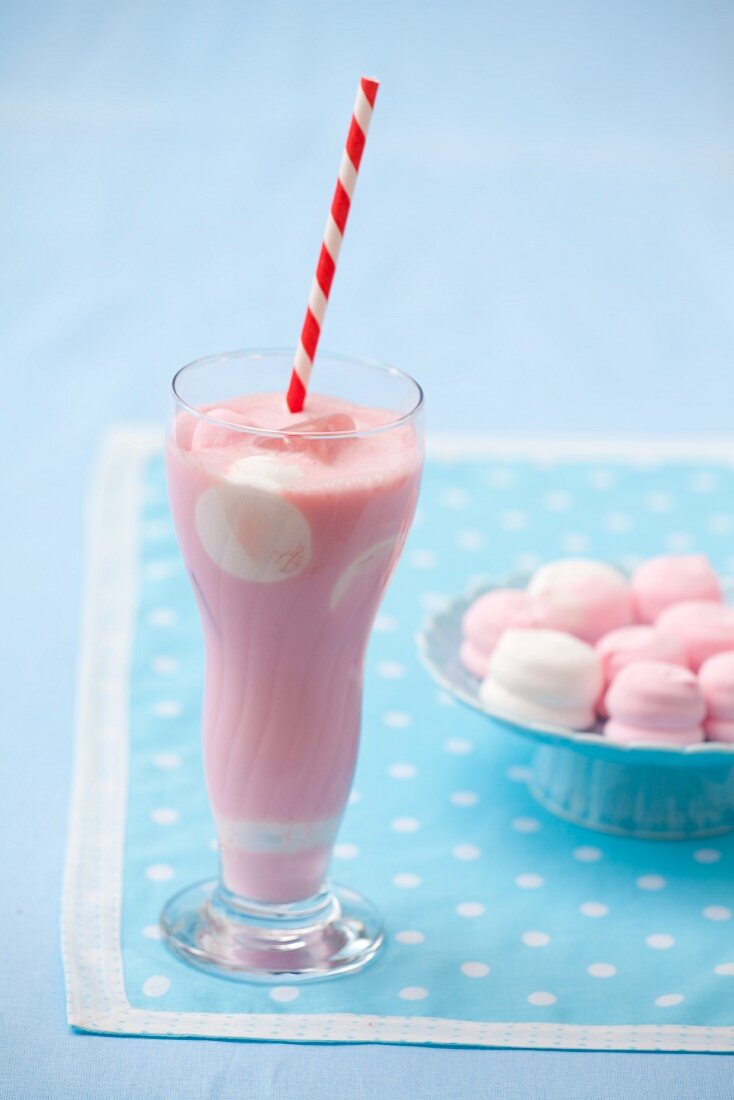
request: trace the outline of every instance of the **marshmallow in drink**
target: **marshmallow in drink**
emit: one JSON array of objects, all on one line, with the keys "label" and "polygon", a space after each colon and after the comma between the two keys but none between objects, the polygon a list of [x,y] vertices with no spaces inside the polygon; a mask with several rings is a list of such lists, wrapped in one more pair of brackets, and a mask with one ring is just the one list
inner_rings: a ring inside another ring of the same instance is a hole
[{"label": "marshmallow in drink", "polygon": [[595,703],[602,684],[602,673],[599,658],[592,647],[571,635],[556,631],[529,628],[505,630],[490,658],[488,672],[480,688],[480,696],[487,708],[515,721],[581,730],[590,728],[595,722]]},{"label": "marshmallow in drink", "polygon": [[698,674],[699,682],[705,698],[708,712],[705,725],[706,740],[734,743],[734,652],[724,652],[711,657],[702,664]]},{"label": "marshmallow in drink", "polygon": [[685,745],[701,742],[704,738],[703,724],[706,711],[706,704],[703,692],[694,673],[677,665],[656,661],[646,661],[628,665],[618,673],[605,697],[605,705],[609,718],[604,727],[604,736],[611,741],[630,744],[635,743]]},{"label": "marshmallow in drink", "polygon": [[603,693],[607,690],[620,671],[628,665],[640,661],[659,661],[689,667],[684,646],[673,635],[667,634],[654,626],[635,624],[611,632],[603,636],[596,644],[596,651],[601,661],[604,676]]},{"label": "marshmallow in drink", "polygon": [[695,671],[710,657],[722,652],[734,650],[734,609],[723,604],[699,600],[688,600],[674,605],[664,610],[657,620],[656,625],[659,630],[677,639],[684,648],[689,666]]},{"label": "marshmallow in drink", "polygon": [[243,433],[234,426],[229,426],[239,423],[244,427],[247,423],[246,419],[231,407],[219,406],[213,406],[205,409],[205,417],[198,418],[194,425],[189,447],[192,451],[197,452],[214,448],[218,449],[228,447],[241,442]]},{"label": "marshmallow in drink", "polygon": [[504,631],[510,628],[532,627],[532,602],[524,590],[516,589],[505,589],[499,588],[486,593],[473,602],[463,617],[462,626],[463,639],[460,652],[462,664],[482,680],[486,675],[491,654]]},{"label": "marshmallow in drink", "polygon": [[543,565],[535,572],[528,586],[528,594],[540,600],[540,625],[547,625],[553,629],[568,632],[593,646],[605,633],[634,623],[632,596],[626,580],[621,572],[605,563],[589,559],[563,559]]},{"label": "marshmallow in drink", "polygon": [[209,557],[226,573],[246,581],[275,582],[288,580],[305,570],[311,558],[311,533],[309,523],[301,510],[282,493],[283,488],[303,478],[303,469],[266,454],[255,454],[241,458],[230,465],[221,481],[204,491],[196,501],[195,518],[200,540]]},{"label": "marshmallow in drink", "polygon": [[707,557],[702,554],[686,555],[661,555],[643,562],[632,574],[631,585],[637,616],[642,623],[654,623],[662,612],[674,604],[690,600],[707,601],[723,603],[723,594],[720,582]]}]

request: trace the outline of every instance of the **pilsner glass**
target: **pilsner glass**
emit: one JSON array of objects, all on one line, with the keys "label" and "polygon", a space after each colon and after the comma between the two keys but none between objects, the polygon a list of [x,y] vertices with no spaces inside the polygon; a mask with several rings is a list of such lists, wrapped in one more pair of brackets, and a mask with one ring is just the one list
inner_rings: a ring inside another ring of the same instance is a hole
[{"label": "pilsner glass", "polygon": [[365,652],[373,620],[404,543],[415,509],[422,467],[422,391],[414,381],[394,367],[320,354],[304,412],[289,414],[284,400],[294,353],[286,351],[242,351],[200,360],[181,369],[173,381],[174,407],[165,451],[169,494],[177,536],[199,608],[205,644],[205,680],[202,721],[206,782],[219,840],[220,879],[188,887],[168,902],[160,918],[167,946],[189,963],[225,976],[253,981],[316,978],[357,970],[372,959],[383,941],[382,922],[371,903],[350,889],[329,883],[327,866],[350,790],[359,742]]}]

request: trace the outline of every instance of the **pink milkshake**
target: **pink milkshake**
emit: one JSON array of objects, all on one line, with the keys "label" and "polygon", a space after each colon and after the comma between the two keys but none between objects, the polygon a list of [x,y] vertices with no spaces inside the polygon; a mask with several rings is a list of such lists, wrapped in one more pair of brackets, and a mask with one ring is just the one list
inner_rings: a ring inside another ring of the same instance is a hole
[{"label": "pink milkshake", "polygon": [[348,797],[358,750],[365,650],[374,616],[405,540],[417,501],[422,461],[421,435],[415,420],[386,409],[313,393],[302,413],[289,414],[282,393],[270,392],[206,403],[195,413],[179,406],[168,438],[166,458],[170,498],[177,535],[201,613],[206,653],[203,729],[206,781],[219,836],[223,883],[231,893],[262,903],[294,903],[318,894],[325,881],[331,850]]}]

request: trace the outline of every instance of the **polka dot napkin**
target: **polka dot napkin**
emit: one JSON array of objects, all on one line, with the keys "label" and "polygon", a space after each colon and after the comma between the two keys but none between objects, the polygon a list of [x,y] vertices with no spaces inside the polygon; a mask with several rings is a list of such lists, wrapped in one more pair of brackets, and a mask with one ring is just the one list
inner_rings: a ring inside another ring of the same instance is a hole
[{"label": "polka dot napkin", "polygon": [[333,876],[371,896],[387,919],[387,946],[376,963],[359,975],[325,983],[270,988],[235,984],[196,973],[169,956],[159,938],[157,913],[173,891],[216,872],[216,845],[203,785],[198,729],[202,654],[196,611],[168,517],[159,441],[144,431],[124,428],[108,441],[95,494],[75,789],[67,865],[63,936],[70,1023],[85,1030],[117,1033],[341,1042],[366,1041],[602,1049],[734,1050],[734,838],[668,843],[624,840],[582,830],[555,819],[534,802],[527,789],[529,748],[437,690],[417,660],[414,636],[427,613],[483,575],[502,576],[563,554],[594,554],[628,564],[654,551],[704,549],[724,571],[734,565],[734,467],[718,456],[665,458],[612,448],[607,459],[546,450],[492,455],[486,448],[449,448],[429,461],[414,531],[375,626],[368,662],[362,748],[355,785],[334,854]]}]

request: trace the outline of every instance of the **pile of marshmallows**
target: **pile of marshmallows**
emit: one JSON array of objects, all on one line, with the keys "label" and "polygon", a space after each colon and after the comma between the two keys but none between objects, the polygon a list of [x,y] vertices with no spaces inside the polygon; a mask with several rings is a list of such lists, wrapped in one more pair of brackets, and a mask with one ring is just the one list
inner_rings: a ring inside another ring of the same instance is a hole
[{"label": "pile of marshmallows", "polygon": [[734,608],[725,605],[720,581],[705,555],[676,555],[651,558],[639,566],[628,581],[619,571],[601,561],[566,559],[546,564],[535,572],[526,589],[496,589],[478,598],[464,615],[461,660],[482,682],[479,695],[489,709],[521,722],[587,731],[603,718],[603,735],[615,742],[686,745],[708,740],[734,743]]}]

